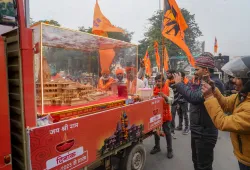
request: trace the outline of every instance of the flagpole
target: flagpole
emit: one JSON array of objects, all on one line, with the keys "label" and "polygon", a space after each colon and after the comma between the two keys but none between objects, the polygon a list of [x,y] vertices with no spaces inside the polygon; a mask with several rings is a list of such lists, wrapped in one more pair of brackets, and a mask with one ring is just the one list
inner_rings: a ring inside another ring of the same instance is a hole
[{"label": "flagpole", "polygon": [[[162,41],[162,58],[161,56],[162,60],[161,59],[162,63],[163,64],[159,64],[163,67],[159,69],[161,69],[160,72],[162,72],[162,76],[164,76],[164,37],[161,33]],[[162,12],[162,22],[163,24],[164,16],[164,10],[161,9],[161,0],[159,0],[159,11]],[[162,86],[160,90],[162,93]],[[163,85],[163,82],[162,83]],[[164,83],[165,85],[165,82]]]},{"label": "flagpole", "polygon": [[[165,45],[164,38],[164,37],[161,33],[162,37],[161,35],[162,39],[162,70],[160,70],[164,76],[164,43]],[[160,12],[162,10],[162,21],[163,23],[164,17],[164,9],[163,11],[161,8],[161,0],[159,0],[159,8]]]}]

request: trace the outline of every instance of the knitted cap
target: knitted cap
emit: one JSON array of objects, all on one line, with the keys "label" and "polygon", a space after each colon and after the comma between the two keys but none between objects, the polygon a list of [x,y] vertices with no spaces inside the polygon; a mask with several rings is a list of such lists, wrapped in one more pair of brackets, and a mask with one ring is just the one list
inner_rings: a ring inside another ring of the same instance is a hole
[{"label": "knitted cap", "polygon": [[196,64],[195,62],[196,66],[198,66],[203,68],[207,68],[214,69],[215,67],[214,56],[210,53],[209,52],[206,52],[202,53],[196,60]]}]

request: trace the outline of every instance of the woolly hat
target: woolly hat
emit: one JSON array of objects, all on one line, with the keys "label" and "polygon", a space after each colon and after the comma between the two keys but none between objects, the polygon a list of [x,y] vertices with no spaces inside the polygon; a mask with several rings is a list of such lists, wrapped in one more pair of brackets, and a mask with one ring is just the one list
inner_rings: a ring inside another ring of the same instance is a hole
[{"label": "woolly hat", "polygon": [[209,52],[205,52],[203,53],[197,58],[195,63],[197,67],[198,66],[203,68],[207,68],[214,69],[215,67],[214,56],[210,53]]}]

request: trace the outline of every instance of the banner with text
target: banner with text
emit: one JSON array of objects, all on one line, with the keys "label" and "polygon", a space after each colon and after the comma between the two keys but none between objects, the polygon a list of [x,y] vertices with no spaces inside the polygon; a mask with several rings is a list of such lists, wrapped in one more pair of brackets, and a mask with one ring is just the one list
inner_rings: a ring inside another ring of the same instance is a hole
[{"label": "banner with text", "polygon": [[102,112],[87,116],[65,121],[42,127],[34,128],[29,130],[28,133],[30,141],[30,145],[31,165],[33,170],[57,170],[78,169],[92,163],[100,157],[105,155],[122,145],[141,137],[145,134],[162,125],[162,114],[163,104],[162,99],[158,98],[147,101]]}]

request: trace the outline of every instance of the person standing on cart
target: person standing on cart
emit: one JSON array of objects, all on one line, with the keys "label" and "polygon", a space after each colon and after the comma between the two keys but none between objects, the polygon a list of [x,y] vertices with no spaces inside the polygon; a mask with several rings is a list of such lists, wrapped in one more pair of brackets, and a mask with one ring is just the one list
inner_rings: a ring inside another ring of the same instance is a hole
[{"label": "person standing on cart", "polygon": [[[214,157],[214,148],[216,144],[218,136],[218,130],[214,125],[204,105],[204,98],[201,90],[202,86],[201,85],[195,90],[191,89],[191,87],[184,84],[182,78],[180,74],[175,74],[174,77],[175,82],[177,91],[182,94],[185,99],[190,103],[190,118],[191,140],[192,158],[195,170],[213,170],[212,166]],[[215,68],[214,56],[210,53],[205,52],[199,56],[196,60],[195,70],[195,74],[199,77],[200,80],[206,81],[211,78],[215,82],[215,86],[223,91],[223,83],[217,78],[210,76]]]},{"label": "person standing on cart", "polygon": [[124,76],[124,70],[120,68],[117,68],[116,71],[116,76],[117,80],[116,80],[118,84],[121,84],[125,83]]},{"label": "person standing on cart", "polygon": [[99,80],[98,85],[98,89],[105,91],[111,91],[111,87],[114,82],[115,84],[115,79],[113,79],[110,75],[110,71],[108,70],[103,70],[102,73],[102,75],[100,79]]},{"label": "person standing on cart", "polygon": [[[174,95],[173,91],[165,82],[165,80],[162,74],[160,74],[155,77],[156,86],[154,89],[154,95],[155,97],[159,96],[163,98],[164,99],[163,112],[163,122],[162,129],[166,138],[167,144],[167,156],[169,159],[173,158],[172,138],[171,135],[171,123],[172,119],[171,110],[171,105],[174,99]],[[160,133],[155,132],[154,135],[155,141],[155,145],[153,149],[151,150],[150,154],[155,154],[161,151],[160,146]]]},{"label": "person standing on cart", "polygon": [[127,67],[126,68],[127,80],[126,84],[127,83],[128,94],[136,94],[139,88],[143,88],[145,87],[143,81],[138,78],[137,77],[137,70],[135,66],[129,66]]}]

